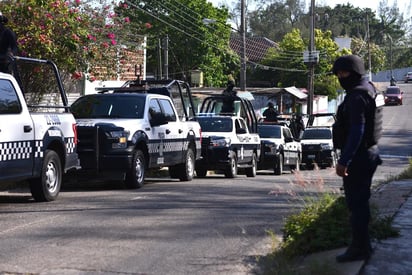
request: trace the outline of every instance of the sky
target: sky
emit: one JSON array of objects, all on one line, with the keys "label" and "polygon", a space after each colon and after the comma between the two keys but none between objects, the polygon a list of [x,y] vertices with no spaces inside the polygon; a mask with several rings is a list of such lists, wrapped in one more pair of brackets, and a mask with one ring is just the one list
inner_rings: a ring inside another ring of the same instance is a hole
[{"label": "sky", "polygon": [[[351,6],[362,8],[370,8],[373,10],[377,11],[379,4],[380,0],[324,0],[315,0],[315,6],[320,5],[327,5],[332,8],[339,4],[344,4],[349,3],[353,5]],[[400,12],[403,12],[405,16],[410,15],[412,6],[412,0],[386,0],[390,8],[396,2]],[[234,3],[241,0],[231,0],[227,1],[223,0],[207,0],[217,6],[223,3]],[[311,0],[305,0],[307,7],[309,7],[311,3]]]},{"label": "sky", "polygon": [[[354,7],[365,8],[370,8],[373,10],[377,11],[379,4],[382,1],[376,0],[346,0],[342,1],[336,0],[315,0],[315,5],[327,5],[333,8],[334,7],[338,4],[344,4],[349,3],[353,5]],[[393,6],[394,3],[397,2],[397,5],[401,12],[405,14],[409,12],[410,13],[411,12],[406,10],[409,5],[409,9],[410,9],[412,0],[386,0],[389,7]],[[306,0],[306,1],[309,7],[310,4],[310,0]]]}]

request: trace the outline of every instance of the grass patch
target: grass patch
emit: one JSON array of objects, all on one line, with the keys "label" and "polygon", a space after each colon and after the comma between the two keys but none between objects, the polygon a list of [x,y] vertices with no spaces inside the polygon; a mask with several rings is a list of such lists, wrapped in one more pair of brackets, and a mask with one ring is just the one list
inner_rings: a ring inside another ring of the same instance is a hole
[{"label": "grass patch", "polygon": [[[277,274],[281,275],[285,274],[331,274],[335,273],[332,265],[325,263],[311,263],[303,268],[298,266],[305,256],[314,253],[334,249],[346,246],[350,243],[351,233],[349,221],[349,213],[347,209],[344,197],[340,195],[325,193],[317,200],[313,200],[307,203],[303,210],[296,214],[287,217],[283,230],[283,241],[275,240],[275,233],[271,233],[274,244],[274,251],[259,261],[263,267],[263,274]],[[379,217],[377,209],[371,206],[371,215],[370,232],[371,238],[379,240],[399,236],[399,230],[392,227],[392,223],[393,217]]]},{"label": "grass patch", "polygon": [[[305,206],[301,211],[286,218],[284,226],[282,230],[282,241],[278,240],[273,232],[271,233],[274,244],[273,252],[259,260],[261,268],[262,274],[283,275],[318,274],[316,275],[337,274],[334,266],[327,263],[310,263],[304,267],[300,266],[302,259],[309,254],[329,250],[346,246],[350,243],[351,233],[349,221],[349,213],[347,209],[344,196],[339,194],[327,193],[323,193],[320,197],[305,200]],[[399,230],[392,226],[394,216],[379,216],[379,209],[375,206],[371,204],[371,220],[369,228],[371,239],[381,240],[387,238],[399,236]],[[396,177],[388,179],[386,183],[392,181],[412,178],[412,160],[409,160],[410,164],[408,168]]]},{"label": "grass patch", "polygon": [[394,176],[394,180],[411,179],[412,177],[412,159],[409,159],[409,165],[407,169],[406,169],[401,173],[395,177]]}]

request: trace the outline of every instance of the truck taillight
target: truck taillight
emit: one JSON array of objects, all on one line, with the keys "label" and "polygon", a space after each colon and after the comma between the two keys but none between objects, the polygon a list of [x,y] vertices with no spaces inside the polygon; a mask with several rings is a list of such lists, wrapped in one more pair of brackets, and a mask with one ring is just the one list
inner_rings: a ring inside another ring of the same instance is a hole
[{"label": "truck taillight", "polygon": [[76,124],[72,124],[72,127],[74,135],[74,142],[77,146],[78,140],[77,130],[77,126]]}]

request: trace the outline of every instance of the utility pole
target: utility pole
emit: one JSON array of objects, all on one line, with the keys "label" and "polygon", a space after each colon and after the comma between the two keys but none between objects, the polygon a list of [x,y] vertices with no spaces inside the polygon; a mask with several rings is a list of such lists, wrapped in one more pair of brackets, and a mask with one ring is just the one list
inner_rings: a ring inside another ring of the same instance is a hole
[{"label": "utility pole", "polygon": [[169,42],[168,35],[164,38],[164,69],[165,79],[169,79],[168,62],[169,62],[168,49]]},{"label": "utility pole", "polygon": [[158,74],[157,79],[159,80],[163,78],[162,67],[162,57],[161,53],[162,47],[161,39],[159,37],[158,42],[158,52],[157,57],[158,65],[157,63],[158,67]]},{"label": "utility pole", "polygon": [[246,88],[246,36],[245,31],[246,33],[245,21],[246,23],[245,16],[245,0],[241,0],[241,28],[240,32],[242,41],[241,46],[241,58],[240,79],[240,90],[245,92]]},{"label": "utility pole", "polygon": [[310,17],[310,30],[309,51],[309,57],[308,64],[309,68],[308,75],[308,90],[307,111],[308,115],[312,115],[313,114],[313,110],[314,88],[314,64],[315,66],[314,57],[315,48],[314,33],[314,29],[315,19],[314,12],[315,4],[315,0],[311,0]]},{"label": "utility pole", "polygon": [[370,38],[369,21],[369,15],[367,11],[366,15],[367,31],[367,38],[368,56],[368,80],[371,81],[372,81],[372,76],[371,61],[371,57],[370,42]]}]

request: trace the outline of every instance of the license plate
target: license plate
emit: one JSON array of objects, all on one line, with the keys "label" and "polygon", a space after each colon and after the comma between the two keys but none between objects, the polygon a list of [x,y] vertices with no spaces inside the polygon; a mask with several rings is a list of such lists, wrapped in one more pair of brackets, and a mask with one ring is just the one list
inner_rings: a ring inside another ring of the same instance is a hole
[{"label": "license plate", "polygon": [[309,160],[310,159],[314,159],[315,157],[315,155],[308,155]]}]

